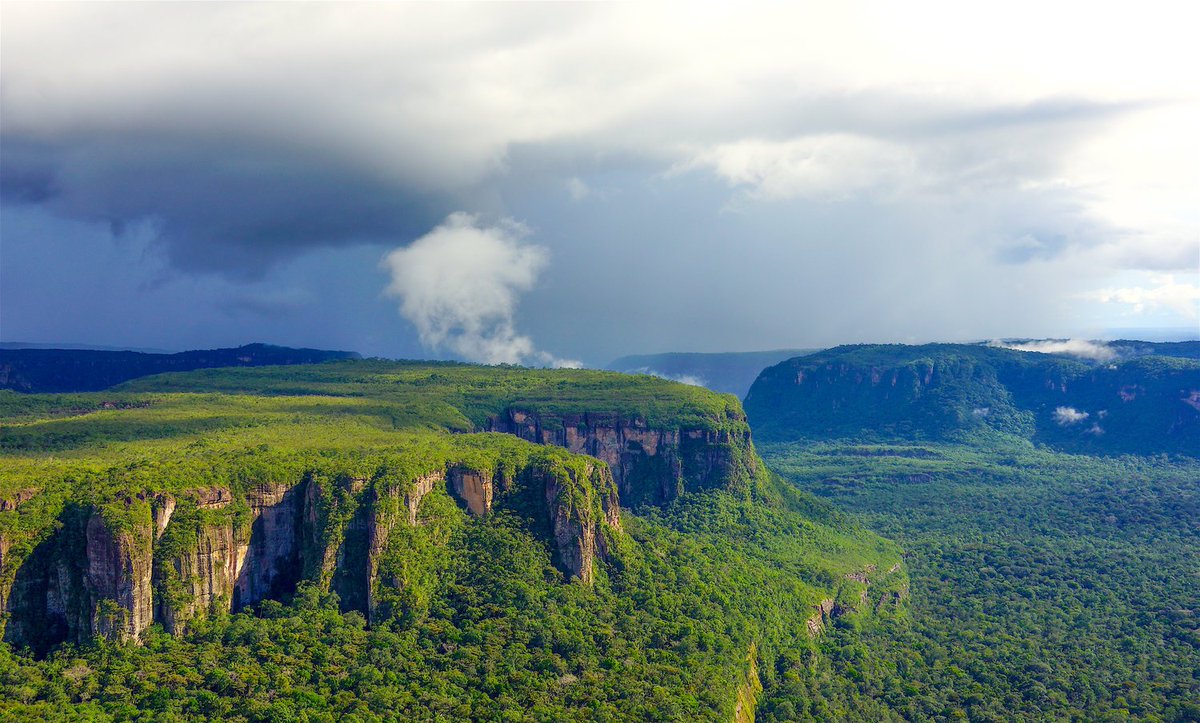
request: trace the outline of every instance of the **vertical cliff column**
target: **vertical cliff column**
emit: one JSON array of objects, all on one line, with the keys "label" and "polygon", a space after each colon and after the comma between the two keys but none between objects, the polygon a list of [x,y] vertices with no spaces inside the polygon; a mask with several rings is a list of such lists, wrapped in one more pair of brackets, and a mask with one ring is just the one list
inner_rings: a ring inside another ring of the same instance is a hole
[{"label": "vertical cliff column", "polygon": [[87,563],[85,584],[92,597],[91,629],[94,634],[113,640],[135,639],[153,620],[152,576],[153,562],[153,524],[148,514],[143,516],[139,505],[124,511],[129,517],[121,526],[115,526],[97,511],[89,517],[85,530]]},{"label": "vertical cliff column", "polygon": [[280,599],[292,593],[301,576],[300,539],[305,501],[311,482],[307,481],[298,485],[265,484],[251,490],[247,497],[251,508],[252,522],[249,538],[240,551],[236,582],[233,591],[233,609],[237,610],[246,605],[252,605],[264,599]]},{"label": "vertical cliff column", "polygon": [[[393,512],[390,505],[386,505],[377,500],[368,521],[368,535],[369,549],[367,579],[367,602],[365,612],[370,623],[377,618],[378,602],[379,567],[394,526],[403,523],[398,514]],[[398,512],[404,514],[404,520],[410,525],[418,525],[418,512],[422,499],[433,490],[435,484],[446,482],[446,474],[440,470],[418,477],[410,483],[403,493],[396,489],[389,489],[388,495],[399,502],[401,506]]]},{"label": "vertical cliff column", "polygon": [[[370,540],[381,502],[376,486],[368,486],[369,480],[365,478],[342,476],[336,479],[328,489],[321,488],[321,503],[324,507],[325,535],[321,556],[322,562],[319,578],[322,582],[329,579],[329,588],[338,594],[341,610],[369,613],[371,574]],[[319,547],[309,550],[314,556]],[[305,577],[311,577],[311,568]],[[314,492],[318,485],[312,484]]]},{"label": "vertical cliff column", "polygon": [[232,503],[232,493],[224,487],[198,491],[193,498],[180,503],[163,504],[161,499],[155,509],[156,529],[165,516],[166,520],[157,545],[155,564],[155,582],[157,617],[169,633],[181,634],[189,621],[196,617],[230,610],[239,559],[239,548],[235,539],[232,517],[226,509]]},{"label": "vertical cliff column", "polygon": [[536,474],[544,486],[544,496],[549,523],[559,564],[570,575],[590,584],[594,578],[594,561],[598,551],[603,555],[610,553],[605,543],[603,525],[620,530],[619,507],[615,484],[607,466],[598,467],[588,464],[585,469],[582,480],[574,469],[539,469]]},{"label": "vertical cliff column", "polygon": [[[445,474],[439,471],[418,477],[403,497],[405,507],[408,513],[408,521],[411,526],[417,524],[418,512],[421,501],[433,488],[435,484],[445,481]],[[372,548],[381,551],[386,544],[386,532],[377,532],[373,537]]]}]

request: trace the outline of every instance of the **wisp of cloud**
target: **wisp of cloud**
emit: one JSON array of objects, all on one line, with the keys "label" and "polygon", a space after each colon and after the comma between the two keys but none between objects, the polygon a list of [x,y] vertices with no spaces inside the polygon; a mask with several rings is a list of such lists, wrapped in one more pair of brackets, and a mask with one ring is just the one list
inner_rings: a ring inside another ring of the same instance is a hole
[{"label": "wisp of cloud", "polygon": [[392,278],[384,293],[400,300],[399,312],[416,326],[422,343],[433,349],[444,349],[466,360],[491,364],[505,363],[556,366],[579,366],[536,349],[530,337],[516,333],[514,318],[519,294],[531,289],[549,257],[545,248],[524,243],[529,230],[509,218],[493,226],[484,226],[472,214],[454,213],[439,226],[407,246],[390,251],[381,262]]},{"label": "wisp of cloud", "polygon": [[1064,340],[1037,340],[1022,342],[1006,342],[997,340],[990,342],[991,346],[1021,351],[1052,354],[1063,354],[1100,362],[1110,361],[1119,355],[1105,344],[1083,339],[1066,339]]}]

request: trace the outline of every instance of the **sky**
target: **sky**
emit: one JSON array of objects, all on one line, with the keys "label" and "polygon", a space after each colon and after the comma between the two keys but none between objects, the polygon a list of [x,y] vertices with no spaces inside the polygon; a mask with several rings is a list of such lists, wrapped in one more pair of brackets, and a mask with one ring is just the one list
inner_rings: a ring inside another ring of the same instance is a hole
[{"label": "sky", "polygon": [[1193,3],[1004,3],[587,4],[0,3],[0,340],[182,350],[253,342],[354,350],[367,355],[552,365],[599,364],[633,353],[808,348],[860,342],[910,342],[1154,335],[1164,328],[1200,335],[1200,50],[1193,37],[1200,11]]}]

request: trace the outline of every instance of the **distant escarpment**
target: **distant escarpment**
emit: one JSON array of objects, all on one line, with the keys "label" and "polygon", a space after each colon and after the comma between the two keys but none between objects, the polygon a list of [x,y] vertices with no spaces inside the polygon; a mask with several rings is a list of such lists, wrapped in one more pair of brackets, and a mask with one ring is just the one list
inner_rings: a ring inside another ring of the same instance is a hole
[{"label": "distant escarpment", "polygon": [[1110,453],[1198,453],[1200,440],[1200,360],[1147,355],[1121,361],[1087,362],[1060,356],[979,345],[934,344],[922,346],[889,345],[840,347],[821,353],[792,359],[763,371],[747,395],[745,406],[759,437],[773,441],[837,437],[923,439],[944,439],[982,429],[1018,435],[1071,451]]},{"label": "distant escarpment", "polygon": [[545,530],[555,561],[566,576],[591,583],[596,559],[609,555],[610,539],[621,531],[617,491],[608,467],[593,460],[531,448],[490,459],[450,460],[420,474],[407,474],[382,465],[370,476],[328,465],[305,473],[291,482],[263,481],[238,488],[228,485],[198,488],[175,493],[139,494],[95,504],[68,501],[31,551],[16,560],[6,535],[0,530],[0,571],[0,607],[5,613],[4,641],[42,653],[63,642],[83,644],[95,637],[131,641],[155,621],[171,632],[182,633],[194,618],[231,612],[269,600],[286,601],[304,581],[337,593],[344,610],[359,610],[370,620],[381,614],[381,599],[395,598],[380,588],[402,590],[407,581],[394,575],[381,579],[380,569],[390,555],[405,554],[389,540],[397,526],[413,529],[429,522],[422,515],[422,500],[435,491],[458,502],[463,514],[482,518],[498,507],[529,515],[532,528]]},{"label": "distant escarpment", "polygon": [[27,393],[55,393],[97,391],[135,378],[168,372],[178,372],[204,368],[275,365],[311,364],[333,360],[357,358],[358,354],[353,352],[299,349],[262,344],[250,344],[235,348],[187,351],[173,354],[81,349],[0,349],[0,388]]}]

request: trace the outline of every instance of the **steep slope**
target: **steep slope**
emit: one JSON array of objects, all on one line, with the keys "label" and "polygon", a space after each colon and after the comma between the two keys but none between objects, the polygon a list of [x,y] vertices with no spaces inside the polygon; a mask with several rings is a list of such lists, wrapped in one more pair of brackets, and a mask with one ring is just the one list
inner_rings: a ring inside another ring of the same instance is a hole
[{"label": "steep slope", "polygon": [[916,345],[848,346],[793,359],[763,371],[746,398],[746,407],[760,438],[777,440],[855,437],[882,439],[946,439],[989,429],[1030,438],[1065,449],[1106,453],[1200,453],[1200,361],[1151,355],[1097,364],[1057,356],[976,345]]},{"label": "steep slope", "polygon": [[29,393],[52,393],[96,391],[139,377],[155,374],[215,367],[308,364],[359,357],[355,352],[297,349],[261,344],[250,344],[235,348],[187,351],[173,354],[82,349],[0,349],[0,388]]},{"label": "steep slope", "polygon": [[[0,657],[36,676],[63,663],[61,643],[83,644],[90,672],[121,656],[137,656],[152,670],[178,650],[198,650],[237,630],[292,618],[302,627],[312,605],[337,617],[324,625],[368,624],[372,644],[353,665],[377,666],[371,651],[393,634],[412,640],[385,675],[403,683],[405,704],[377,702],[376,714],[428,710],[440,690],[455,689],[466,708],[446,716],[484,718],[544,704],[550,718],[575,717],[597,705],[615,718],[644,719],[668,708],[691,720],[728,720],[756,700],[752,680],[769,685],[776,655],[811,643],[833,616],[869,615],[905,587],[896,547],[860,529],[828,506],[783,484],[758,460],[738,400],[689,386],[610,373],[357,361],[293,367],[208,370],[146,378],[100,395],[0,395],[0,602],[5,612],[4,649],[27,649],[46,661]],[[184,701],[209,700],[218,716],[242,716],[279,689],[271,684],[236,696],[224,683],[163,681]],[[566,675],[597,679],[586,695],[553,696]],[[500,650],[509,650],[503,673],[474,667]],[[305,660],[315,681],[336,673],[319,658]],[[126,652],[120,641],[154,641],[144,653]],[[243,654],[219,645],[208,657]],[[617,701],[632,694],[643,702],[622,708]],[[497,675],[505,679],[506,698],[492,687]],[[350,713],[329,701],[323,710]]]}]

